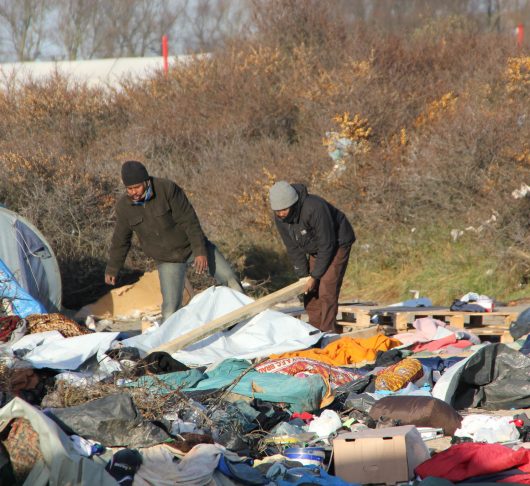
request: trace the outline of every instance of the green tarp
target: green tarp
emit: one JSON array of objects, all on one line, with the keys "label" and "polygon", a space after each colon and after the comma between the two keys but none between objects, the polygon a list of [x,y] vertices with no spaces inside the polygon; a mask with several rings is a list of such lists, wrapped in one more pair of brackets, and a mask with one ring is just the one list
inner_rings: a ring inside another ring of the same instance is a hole
[{"label": "green tarp", "polygon": [[[287,403],[292,412],[313,411],[319,409],[322,399],[326,393],[326,385],[320,375],[314,375],[302,378],[297,378],[292,376],[272,373],[260,373],[254,370],[249,370],[230,391],[234,393],[275,403]],[[251,365],[248,360],[228,359],[221,363],[214,369],[205,373],[195,370],[158,375],[154,378],[146,376],[127,386],[149,386],[152,390],[162,393],[166,392],[158,382],[162,382],[170,390],[179,388],[183,391],[216,390],[229,386],[245,372]]]}]

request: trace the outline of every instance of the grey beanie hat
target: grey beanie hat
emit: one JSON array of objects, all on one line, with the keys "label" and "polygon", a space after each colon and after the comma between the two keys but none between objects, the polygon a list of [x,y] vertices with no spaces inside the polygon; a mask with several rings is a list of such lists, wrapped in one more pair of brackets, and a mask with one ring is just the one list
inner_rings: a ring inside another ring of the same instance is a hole
[{"label": "grey beanie hat", "polygon": [[271,208],[275,211],[289,208],[295,204],[298,200],[298,194],[294,188],[286,181],[277,181],[270,189],[269,195]]},{"label": "grey beanie hat", "polygon": [[148,171],[142,163],[138,161],[131,160],[123,163],[121,170],[121,174],[122,180],[125,186],[130,186],[134,185],[139,184],[149,179]]}]

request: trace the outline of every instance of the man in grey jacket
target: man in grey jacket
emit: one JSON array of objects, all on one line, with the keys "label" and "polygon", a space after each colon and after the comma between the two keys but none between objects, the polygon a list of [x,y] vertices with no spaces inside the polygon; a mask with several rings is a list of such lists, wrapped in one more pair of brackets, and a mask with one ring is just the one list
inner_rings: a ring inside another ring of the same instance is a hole
[{"label": "man in grey jacket", "polygon": [[290,184],[285,181],[279,181],[272,186],[269,194],[271,207],[275,215],[274,219],[278,230],[293,264],[296,275],[301,278],[309,275],[304,294],[304,305],[311,324],[326,332],[339,332],[336,322],[339,293],[347,266],[351,247],[355,239],[353,228],[343,213],[321,197],[308,193],[305,184]]},{"label": "man in grey jacket", "polygon": [[162,316],[164,321],[181,306],[187,266],[192,263],[197,273],[209,272],[219,284],[228,286],[243,293],[241,285],[233,270],[214,244],[207,239],[203,232],[196,214],[184,191],[172,181],[154,177],[150,177],[144,165],[137,161],[127,161],[122,165],[121,176],[127,192],[119,199],[116,206],[116,223],[105,273],[105,282],[110,285],[115,285],[117,276],[124,263],[130,247],[133,233],[137,235],[142,249],[147,256],[154,259],[158,268],[162,297]]}]

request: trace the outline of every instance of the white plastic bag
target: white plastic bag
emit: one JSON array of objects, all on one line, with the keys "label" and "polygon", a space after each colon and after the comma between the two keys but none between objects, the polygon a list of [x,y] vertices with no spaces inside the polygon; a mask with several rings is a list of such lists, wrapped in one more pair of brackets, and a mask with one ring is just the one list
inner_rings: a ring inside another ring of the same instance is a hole
[{"label": "white plastic bag", "polygon": [[520,435],[513,422],[513,417],[509,416],[492,416],[484,414],[472,414],[464,417],[461,424],[460,428],[455,431],[455,436],[472,438],[474,442],[497,443],[507,442],[517,440]]},{"label": "white plastic bag", "polygon": [[327,438],[342,426],[341,420],[338,414],[331,410],[324,410],[320,416],[312,421],[309,426],[309,432],[315,433],[318,437],[323,438]]}]

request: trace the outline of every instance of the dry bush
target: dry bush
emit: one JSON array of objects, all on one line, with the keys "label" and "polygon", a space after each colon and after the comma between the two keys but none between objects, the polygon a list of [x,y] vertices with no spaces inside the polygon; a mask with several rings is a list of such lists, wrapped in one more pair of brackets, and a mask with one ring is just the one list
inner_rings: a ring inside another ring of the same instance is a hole
[{"label": "dry bush", "polygon": [[23,140],[31,139],[33,145],[46,147],[47,151],[52,150],[60,155],[83,155],[89,145],[106,132],[123,123],[124,112],[108,93],[101,89],[89,88],[86,85],[74,82],[57,74],[42,82],[31,81],[18,89],[12,89],[2,96],[2,108],[3,116],[0,125],[3,145],[9,144],[11,148],[16,147],[17,143]]},{"label": "dry bush", "polygon": [[[524,249],[528,224],[526,199],[516,200],[510,194],[529,176],[530,154],[528,123],[529,66],[522,53],[515,52],[514,40],[479,31],[477,25],[461,17],[429,19],[414,30],[387,32],[340,17],[334,2],[272,0],[254,3],[255,33],[226,40],[218,51],[145,82],[127,81],[115,92],[93,90],[56,76],[43,83],[32,83],[24,88],[11,88],[0,94],[0,166],[5,177],[0,182],[3,202],[29,217],[51,241],[58,255],[64,280],[66,301],[80,306],[90,286],[100,286],[113,224],[112,205],[120,193],[119,164],[130,157],[144,161],[153,175],[173,178],[188,194],[209,237],[219,244],[238,270],[256,280],[285,281],[292,276],[268,210],[268,187],[278,179],[301,182],[345,211],[358,231],[359,244],[389,234],[399,235],[422,225],[463,228],[489,218],[496,211],[495,231],[489,235],[497,245]],[[326,144],[327,132],[345,133],[348,137],[359,138],[340,175],[335,174]],[[136,249],[127,265],[144,270],[149,264]],[[410,259],[410,252],[392,254],[393,269]],[[349,133],[341,123],[346,112],[357,124]],[[400,246],[398,236],[387,242]]]},{"label": "dry bush", "polygon": [[254,0],[252,4],[252,19],[257,31],[250,37],[262,45],[273,46],[288,54],[292,54],[301,46],[305,46],[312,50],[320,62],[326,62],[331,68],[341,56],[349,37],[350,26],[343,19],[344,10],[340,8],[340,2],[335,0],[324,2],[316,0]]},{"label": "dry bush", "polygon": [[8,207],[16,209],[43,231],[59,259],[65,295],[65,305],[74,307],[83,300],[72,300],[81,288],[86,295],[93,295],[103,280],[104,252],[111,226],[110,215],[115,202],[112,192],[114,184],[107,178],[93,173],[77,161],[66,156],[54,157],[42,151],[30,155],[11,152],[5,152],[0,155],[3,176],[0,182],[0,191],[8,196],[5,201]]}]

